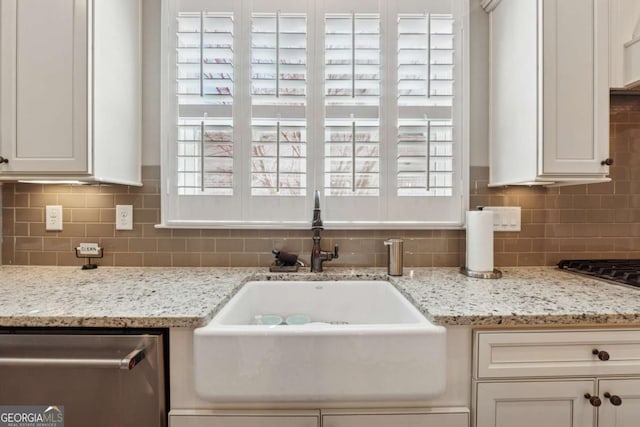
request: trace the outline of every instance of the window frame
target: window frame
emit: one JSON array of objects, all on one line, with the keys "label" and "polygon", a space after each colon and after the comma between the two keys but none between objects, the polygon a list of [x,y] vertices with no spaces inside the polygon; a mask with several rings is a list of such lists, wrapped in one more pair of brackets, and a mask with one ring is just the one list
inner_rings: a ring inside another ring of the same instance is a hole
[{"label": "window frame", "polygon": [[[464,215],[468,205],[469,143],[469,6],[466,0],[429,0],[435,2],[450,2],[458,28],[455,34],[456,65],[454,69],[455,97],[462,97],[454,103],[453,113],[455,140],[453,183],[453,197],[424,197],[398,196],[396,192],[398,105],[395,101],[398,87],[396,62],[387,59],[397,54],[397,24],[388,25],[392,19],[397,22],[398,13],[408,13],[417,7],[412,0],[350,0],[346,6],[344,0],[305,0],[301,1],[277,0],[270,2],[254,0],[216,0],[216,4],[229,5],[239,23],[235,30],[234,47],[239,53],[234,55],[234,138],[241,154],[234,155],[234,196],[178,196],[173,181],[177,172],[174,133],[177,105],[171,85],[175,85],[170,70],[176,64],[171,62],[170,38],[175,37],[168,19],[175,19],[177,0],[162,2],[161,124],[161,222],[157,228],[305,229],[310,227],[314,190],[324,188],[324,143],[312,141],[324,141],[324,30],[323,23],[325,12],[340,12],[335,5],[352,10],[359,4],[375,5],[381,17],[381,54],[380,139],[391,143],[381,144],[380,164],[381,182],[379,196],[327,196],[321,190],[321,202],[324,224],[331,229],[459,229],[464,227]],[[251,125],[236,126],[251,115],[251,76],[250,51],[251,35],[249,30],[251,11],[247,11],[247,4],[277,4],[287,2],[307,8],[308,39],[307,44],[307,184],[305,196],[251,196],[250,167]],[[425,219],[406,218],[406,213],[425,212]],[[264,214],[264,218],[245,216],[247,211]],[[209,0],[186,0],[191,3],[206,5]],[[380,220],[381,213],[390,217]]]}]

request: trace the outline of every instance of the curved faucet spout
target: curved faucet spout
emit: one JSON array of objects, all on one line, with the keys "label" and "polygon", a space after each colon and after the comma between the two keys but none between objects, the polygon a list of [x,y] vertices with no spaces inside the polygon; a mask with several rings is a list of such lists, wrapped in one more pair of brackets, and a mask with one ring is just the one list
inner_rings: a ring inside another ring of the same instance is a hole
[{"label": "curved faucet spout", "polygon": [[314,197],[314,204],[312,226],[311,228],[313,232],[313,244],[311,254],[311,272],[322,272],[323,268],[323,262],[338,258],[338,245],[335,245],[333,252],[321,250],[321,237],[320,233],[323,228],[323,224],[321,219],[320,200],[319,190],[316,190]]},{"label": "curved faucet spout", "polygon": [[312,230],[318,229],[323,230],[323,224],[321,219],[320,200],[320,194],[318,190],[316,190],[314,196],[314,204],[312,224]]}]

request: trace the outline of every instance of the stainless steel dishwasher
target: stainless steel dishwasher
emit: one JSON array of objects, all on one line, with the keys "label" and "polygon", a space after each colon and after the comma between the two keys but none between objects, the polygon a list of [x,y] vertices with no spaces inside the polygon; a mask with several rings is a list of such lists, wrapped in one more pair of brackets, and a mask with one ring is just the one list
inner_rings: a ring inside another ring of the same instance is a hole
[{"label": "stainless steel dishwasher", "polygon": [[77,331],[71,333],[60,330],[46,333],[15,330],[0,330],[0,406],[31,405],[63,406],[65,427],[95,427],[134,426],[164,427],[166,423],[163,347],[163,332],[153,332],[138,334]]}]

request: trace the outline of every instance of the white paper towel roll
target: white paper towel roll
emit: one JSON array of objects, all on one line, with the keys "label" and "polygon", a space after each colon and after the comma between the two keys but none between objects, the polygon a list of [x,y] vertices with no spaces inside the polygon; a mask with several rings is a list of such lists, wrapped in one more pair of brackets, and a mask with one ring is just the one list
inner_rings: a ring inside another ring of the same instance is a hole
[{"label": "white paper towel roll", "polygon": [[493,271],[494,267],[493,262],[493,212],[481,210],[469,211],[466,214],[466,268],[471,271],[476,272],[488,272]]}]

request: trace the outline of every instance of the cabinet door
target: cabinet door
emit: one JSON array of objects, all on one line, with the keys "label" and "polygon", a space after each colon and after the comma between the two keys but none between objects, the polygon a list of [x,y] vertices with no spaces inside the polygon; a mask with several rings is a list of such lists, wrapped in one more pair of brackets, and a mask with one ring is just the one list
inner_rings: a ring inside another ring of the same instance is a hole
[{"label": "cabinet door", "polygon": [[88,165],[87,156],[88,142],[88,49],[87,26],[89,13],[87,0],[3,0],[0,4],[0,54],[2,66],[0,73],[1,126],[0,155],[8,159],[9,163],[0,165],[0,173],[41,172],[86,172]]},{"label": "cabinet door", "polygon": [[323,416],[322,423],[323,427],[430,427],[469,427],[469,417],[467,413],[434,413],[432,414],[385,414],[335,415]]},{"label": "cabinet door", "polygon": [[542,109],[542,164],[538,166],[540,175],[566,175],[605,174],[609,168],[600,164],[608,157],[609,131],[608,127],[609,105],[608,66],[608,0],[540,0],[542,25]]},{"label": "cabinet door", "polygon": [[545,381],[478,383],[476,401],[476,427],[536,427],[543,426],[566,427],[593,427],[595,410],[584,396],[586,392],[593,394],[594,390],[594,381]]},{"label": "cabinet door", "polygon": [[[640,418],[640,379],[599,380],[599,395],[603,402],[599,410],[599,427],[634,427],[638,426]],[[612,396],[618,396],[622,403],[618,406],[612,405],[613,398],[605,398],[605,392]]]}]

